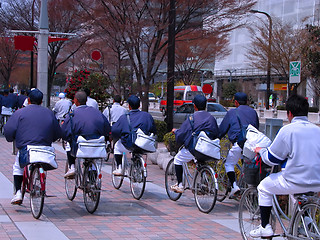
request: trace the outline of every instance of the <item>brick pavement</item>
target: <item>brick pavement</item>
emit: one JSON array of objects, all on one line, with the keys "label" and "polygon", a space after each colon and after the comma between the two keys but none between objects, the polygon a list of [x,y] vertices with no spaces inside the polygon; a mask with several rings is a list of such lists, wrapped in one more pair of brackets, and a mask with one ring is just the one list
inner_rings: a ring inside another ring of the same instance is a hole
[{"label": "brick pavement", "polygon": [[[241,239],[238,229],[237,216],[238,202],[231,200],[226,200],[222,203],[217,202],[212,212],[208,214],[201,213],[196,206],[191,192],[187,191],[183,194],[182,198],[175,202],[170,200],[166,195],[164,189],[164,172],[156,165],[152,165],[148,160],[148,181],[144,195],[140,200],[135,200],[131,194],[128,181],[124,182],[120,190],[114,189],[111,182],[111,176],[109,172],[103,172],[101,201],[97,210],[94,214],[89,214],[86,210],[83,202],[82,191],[78,191],[75,199],[71,202],[66,198],[63,179],[66,156],[64,152],[59,152],[60,146],[56,143],[57,149],[56,153],[59,166],[57,170],[48,172],[47,185],[47,193],[43,213],[39,220],[35,220],[30,212],[29,199],[27,198],[22,206],[12,206],[8,197],[0,198],[0,239],[37,239],[37,228],[42,229],[48,225],[48,233],[40,239],[66,239],[172,239]],[[0,173],[12,182],[12,165],[15,158],[12,154],[12,143],[7,143],[2,135],[0,137],[0,145],[2,152],[0,156]],[[106,163],[103,169],[110,169],[110,163]],[[25,228],[30,229],[28,233]]]}]

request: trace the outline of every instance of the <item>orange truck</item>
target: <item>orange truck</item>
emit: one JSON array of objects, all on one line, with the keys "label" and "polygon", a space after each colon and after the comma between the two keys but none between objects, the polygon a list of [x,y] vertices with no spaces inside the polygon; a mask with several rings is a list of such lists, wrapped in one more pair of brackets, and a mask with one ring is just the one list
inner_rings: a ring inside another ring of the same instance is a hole
[{"label": "orange truck", "polygon": [[[185,103],[192,102],[193,98],[197,95],[199,94],[204,95],[204,94],[201,87],[200,86],[192,85],[187,85],[185,86],[175,86],[174,89],[174,109],[175,111],[177,107],[182,105]],[[160,103],[160,111],[164,114],[162,115],[166,115],[167,99],[167,94],[165,93],[163,98]]]}]

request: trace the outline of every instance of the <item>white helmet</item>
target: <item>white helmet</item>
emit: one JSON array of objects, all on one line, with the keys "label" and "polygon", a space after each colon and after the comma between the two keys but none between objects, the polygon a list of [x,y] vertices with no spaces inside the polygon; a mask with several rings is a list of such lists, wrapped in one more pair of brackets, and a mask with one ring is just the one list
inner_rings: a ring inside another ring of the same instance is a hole
[{"label": "white helmet", "polygon": [[59,93],[58,97],[61,98],[65,98],[65,94],[63,93]]}]

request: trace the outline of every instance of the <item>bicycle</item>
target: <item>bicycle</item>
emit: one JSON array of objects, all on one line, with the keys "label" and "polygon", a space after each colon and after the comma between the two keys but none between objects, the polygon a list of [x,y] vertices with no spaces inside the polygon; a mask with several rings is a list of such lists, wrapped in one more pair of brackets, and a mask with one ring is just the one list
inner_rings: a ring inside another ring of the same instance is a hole
[{"label": "bicycle", "polygon": [[[231,190],[231,186],[225,169],[225,165],[227,154],[231,147],[231,143],[228,139],[229,138],[225,137],[220,140],[221,149],[221,158],[220,160],[215,162],[213,167],[217,175],[218,187],[217,199],[220,203],[221,202],[226,198]],[[236,181],[236,182],[240,189],[240,194],[239,194],[233,198],[239,201],[242,194],[245,190],[247,188],[247,184],[244,181],[244,175],[242,167],[242,159],[235,165]]]},{"label": "bicycle", "polygon": [[[282,232],[281,234],[276,234],[269,238],[278,237],[285,237],[288,239],[320,239],[320,201],[318,196],[302,194],[294,195],[295,201],[291,218],[281,208],[276,195],[274,195],[272,212],[270,218],[270,223],[274,231],[276,230],[276,220],[278,220]],[[260,211],[258,201],[258,193],[255,186],[250,186],[243,194],[239,206],[239,224],[242,237],[246,240],[253,239],[249,236],[250,231],[254,229],[260,225]]]},{"label": "bicycle", "polygon": [[147,173],[147,164],[142,155],[146,153],[140,149],[138,150],[133,150],[131,159],[130,163],[127,158],[125,153],[123,153],[122,164],[122,170],[121,175],[114,175],[113,172],[117,167],[117,164],[114,157],[112,163],[112,170],[111,174],[112,178],[112,183],[115,189],[119,189],[122,185],[124,177],[128,177],[130,180],[130,189],[132,194],[135,199],[139,200],[142,196],[144,192],[146,183]]},{"label": "bicycle", "polygon": [[[44,203],[44,199],[46,195],[46,177],[47,175],[46,170],[56,169],[57,165],[55,161],[55,155],[53,151],[43,150],[45,149],[39,149],[42,147],[35,147],[29,150],[29,159],[33,162],[28,165],[27,164],[24,168],[22,186],[21,191],[22,197],[22,201],[23,201],[25,193],[30,193],[30,204],[31,210],[33,217],[37,219],[41,216],[43,209]],[[38,155],[35,157],[30,151]],[[52,161],[48,161],[44,159],[51,159]]]},{"label": "bicycle", "polygon": [[[189,189],[193,192],[196,204],[199,210],[204,213],[209,213],[214,207],[217,199],[218,183],[216,178],[216,174],[213,169],[209,164],[216,160],[210,159],[207,161],[197,161],[195,158],[195,167],[192,175],[187,163],[183,163],[183,185],[185,190]],[[177,183],[177,180],[174,163],[174,158],[169,161],[165,173],[165,185],[167,194],[170,199],[174,201],[178,200],[181,197],[182,193],[176,193],[170,189],[171,186]]]}]

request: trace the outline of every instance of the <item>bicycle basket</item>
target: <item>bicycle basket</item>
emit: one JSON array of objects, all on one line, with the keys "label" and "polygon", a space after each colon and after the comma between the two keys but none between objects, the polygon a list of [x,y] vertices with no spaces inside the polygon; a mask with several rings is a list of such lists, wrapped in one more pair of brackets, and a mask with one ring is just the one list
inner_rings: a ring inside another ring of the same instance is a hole
[{"label": "bicycle basket", "polygon": [[249,159],[245,157],[244,158],[243,166],[244,176],[244,180],[247,184],[251,185],[256,186],[267,176],[268,172],[269,166],[264,163],[261,158],[260,155],[256,155],[253,159]]}]

